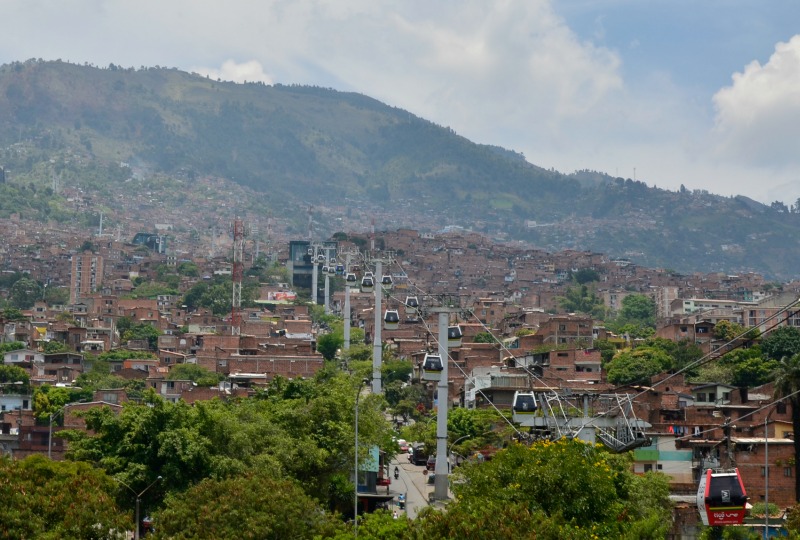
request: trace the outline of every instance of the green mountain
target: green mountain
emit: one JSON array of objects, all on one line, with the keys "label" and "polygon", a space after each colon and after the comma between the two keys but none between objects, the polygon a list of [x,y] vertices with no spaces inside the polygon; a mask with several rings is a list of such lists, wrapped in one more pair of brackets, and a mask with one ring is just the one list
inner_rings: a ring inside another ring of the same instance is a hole
[{"label": "green mountain", "polygon": [[[430,228],[456,224],[502,238],[522,240],[547,249],[587,249],[679,271],[757,271],[781,280],[800,275],[800,215],[779,207],[768,207],[745,198],[724,198],[698,191],[671,192],[647,187],[644,183],[588,172],[565,175],[530,164],[519,154],[493,146],[475,144],[450,130],[362,95],[314,87],[221,82],[170,68],[127,69],[111,65],[107,68],[34,60],[0,66],[0,164],[19,177],[47,177],[54,174],[52,164],[66,172],[78,161],[89,160],[100,182],[123,183],[134,170],[176,178],[210,177],[234,182],[264,196],[264,204],[276,217],[298,220],[298,209],[310,206],[365,208],[398,215],[397,225]],[[59,214],[58,205],[42,198],[40,211],[30,199],[26,204],[50,219]],[[328,232],[336,230],[336,213],[326,213],[320,226]],[[0,202],[0,217],[5,217],[14,207]]]}]

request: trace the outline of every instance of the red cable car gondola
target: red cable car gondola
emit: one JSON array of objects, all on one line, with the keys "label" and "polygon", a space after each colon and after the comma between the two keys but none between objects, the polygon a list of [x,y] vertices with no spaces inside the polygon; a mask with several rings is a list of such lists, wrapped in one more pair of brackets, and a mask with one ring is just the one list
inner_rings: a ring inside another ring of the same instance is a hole
[{"label": "red cable car gondola", "polygon": [[714,472],[708,468],[701,478],[697,494],[697,504],[703,524],[708,526],[739,525],[743,523],[746,511],[747,495],[738,470],[723,472]]}]

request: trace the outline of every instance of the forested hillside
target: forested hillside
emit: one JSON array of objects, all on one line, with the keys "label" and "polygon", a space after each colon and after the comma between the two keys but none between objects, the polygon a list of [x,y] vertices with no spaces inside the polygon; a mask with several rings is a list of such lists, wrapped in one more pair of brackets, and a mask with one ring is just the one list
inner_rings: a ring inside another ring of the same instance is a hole
[{"label": "forested hillside", "polygon": [[[254,191],[246,203],[285,220],[298,220],[299,208],[324,208],[319,232],[335,232],[342,214],[363,211],[382,216],[380,227],[409,226],[429,231],[456,224],[507,240],[518,239],[552,251],[567,248],[604,252],[646,265],[668,267],[680,271],[760,272],[778,280],[800,276],[800,212],[781,203],[766,206],[745,198],[724,198],[689,188],[674,192],[649,187],[642,182],[585,172],[566,175],[527,163],[522,155],[498,147],[475,144],[446,128],[360,94],[313,87],[222,82],[168,68],[98,67],[32,60],[0,66],[0,164],[8,173],[0,210],[0,219],[21,208],[41,219],[73,219],[48,187],[55,176],[66,182],[92,177],[93,188],[114,197],[128,180],[161,178],[160,184],[173,185],[172,180],[214,179],[221,187],[215,197],[234,191],[224,184],[229,181]],[[126,197],[140,196],[140,190],[127,189]]]}]

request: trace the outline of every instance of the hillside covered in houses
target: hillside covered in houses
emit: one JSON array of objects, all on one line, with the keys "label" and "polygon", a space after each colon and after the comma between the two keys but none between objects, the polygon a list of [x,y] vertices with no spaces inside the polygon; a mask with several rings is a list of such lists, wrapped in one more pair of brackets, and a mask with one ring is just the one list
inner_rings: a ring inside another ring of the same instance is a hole
[{"label": "hillside covered in houses", "polygon": [[[359,480],[367,513],[397,496],[388,469],[398,451],[391,434],[435,448],[435,388],[425,380],[425,357],[437,349],[438,317],[428,309],[445,297],[458,304],[448,324],[458,328],[461,341],[449,349],[448,395],[457,423],[448,436],[462,454],[490,457],[514,442],[569,439],[562,425],[518,420],[512,408],[519,391],[558,403],[577,425],[589,425],[597,415],[620,415],[608,396],[627,396],[644,439],[623,454],[632,473],[662,472],[673,497],[692,496],[702,470],[736,463],[753,502],[767,498],[761,473],[767,451],[771,473],[768,498],[777,511],[791,508],[797,500],[792,400],[775,402],[775,396],[792,394],[785,375],[799,351],[798,284],[767,281],[760,274],[683,273],[648,268],[590,251],[549,252],[496,243],[481,234],[461,232],[437,234],[401,229],[371,234],[339,234],[323,243],[300,240],[260,247],[250,237],[243,242],[241,269],[242,309],[231,307],[232,278],[237,272],[232,257],[179,254],[146,235],[133,242],[116,240],[113,234],[74,239],[72,245],[31,256],[27,246],[8,246],[6,254],[21,270],[4,274],[3,368],[0,372],[2,449],[16,460],[41,454],[68,463],[89,461],[120,481],[143,489],[161,477],[146,503],[162,517],[186,510],[165,504],[164,495],[188,492],[213,477],[236,477],[258,456],[323,507],[347,515],[349,498],[335,489],[353,463],[332,456],[352,454],[351,440],[329,430],[352,430],[353,380],[372,376],[373,343],[380,334],[384,394],[365,399],[363,441],[383,450],[378,467]],[[234,424],[248,432],[254,415],[277,426],[268,437],[237,439]],[[376,314],[376,296],[364,282],[377,257],[386,260],[378,280],[382,307]],[[697,509],[676,506],[673,529],[697,527]],[[344,320],[349,321],[351,344],[344,348]],[[383,418],[384,405],[399,424],[390,426]],[[336,521],[317,526],[335,536]],[[290,451],[284,446],[288,440],[304,442]],[[395,325],[387,323],[389,311],[398,315]],[[592,440],[606,442],[601,429]],[[434,526],[422,519],[414,527]]]}]

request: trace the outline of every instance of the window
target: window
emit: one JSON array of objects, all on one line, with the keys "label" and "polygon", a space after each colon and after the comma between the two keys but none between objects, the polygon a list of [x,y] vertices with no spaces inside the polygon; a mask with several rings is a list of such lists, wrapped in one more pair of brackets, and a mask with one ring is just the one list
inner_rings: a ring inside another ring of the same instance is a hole
[{"label": "window", "polygon": [[792,467],[784,467],[784,471],[783,472],[785,477],[792,477]]},{"label": "window", "polygon": [[644,464],[644,471],[645,473],[650,472],[652,472],[653,468],[653,465],[651,464]]},{"label": "window", "polygon": [[764,477],[766,476],[766,467],[762,466],[761,469],[761,476]]}]

